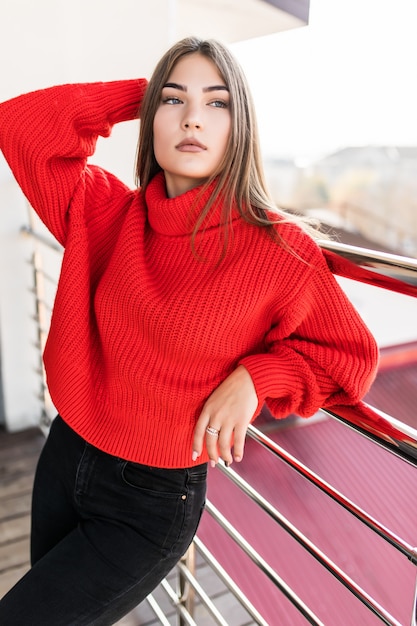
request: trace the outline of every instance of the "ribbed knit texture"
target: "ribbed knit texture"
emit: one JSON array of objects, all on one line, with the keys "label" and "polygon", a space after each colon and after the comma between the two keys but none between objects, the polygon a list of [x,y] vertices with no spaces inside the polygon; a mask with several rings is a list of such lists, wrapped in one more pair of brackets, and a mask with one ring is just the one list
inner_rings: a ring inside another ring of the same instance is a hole
[{"label": "ribbed knit texture", "polygon": [[[163,173],[156,176],[144,194],[139,190],[132,191],[108,172],[87,163],[99,135],[108,136],[114,123],[136,118],[146,82],[134,80],[55,87],[18,97],[0,106],[0,146],[25,194],[53,234],[66,247],[44,360],[52,399],[65,421],[90,443],[107,452],[132,461],[162,467],[190,467],[194,426],[206,398],[241,362],[251,374],[259,400],[257,413],[265,401],[276,418],[293,413],[308,417],[325,405],[358,403],[373,381],[378,356],[375,341],[335,280],[318,246],[295,225],[279,224],[280,231],[295,254],[282,249],[261,229],[234,216],[226,260],[217,264],[222,247],[221,206],[214,208],[197,238],[197,252],[204,260],[193,255],[190,243],[196,189],[174,199],[167,199]],[[206,451],[196,462],[207,461]]]}]

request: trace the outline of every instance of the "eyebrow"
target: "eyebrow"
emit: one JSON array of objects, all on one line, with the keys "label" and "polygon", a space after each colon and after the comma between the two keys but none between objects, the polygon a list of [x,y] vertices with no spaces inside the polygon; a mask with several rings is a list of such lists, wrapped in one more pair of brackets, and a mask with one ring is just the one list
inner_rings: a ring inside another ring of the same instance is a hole
[{"label": "eyebrow", "polygon": [[[213,86],[208,86],[203,88],[202,90],[204,93],[223,90],[224,91],[229,91],[228,87],[225,85],[211,85]],[[172,88],[185,92],[187,92],[187,87],[184,85],[176,83],[171,82],[167,82],[169,83],[164,84],[163,88]]]}]

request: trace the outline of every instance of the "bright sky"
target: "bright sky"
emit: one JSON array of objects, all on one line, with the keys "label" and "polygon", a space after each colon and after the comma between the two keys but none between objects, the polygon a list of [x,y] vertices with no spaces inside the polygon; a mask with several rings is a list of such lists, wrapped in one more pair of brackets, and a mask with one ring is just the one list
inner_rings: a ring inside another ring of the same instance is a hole
[{"label": "bright sky", "polygon": [[266,156],[317,157],[347,145],[386,144],[417,145],[417,38],[416,34],[417,14],[417,0],[311,0],[310,24],[306,27],[234,45],[233,50],[243,67],[250,83],[256,104],[263,151]]}]

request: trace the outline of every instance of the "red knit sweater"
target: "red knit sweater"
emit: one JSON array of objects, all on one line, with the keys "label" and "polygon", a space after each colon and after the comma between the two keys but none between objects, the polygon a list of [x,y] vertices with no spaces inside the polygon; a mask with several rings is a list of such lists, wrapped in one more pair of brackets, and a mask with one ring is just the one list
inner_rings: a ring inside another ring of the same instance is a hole
[{"label": "red knit sweater", "polygon": [[[333,277],[318,246],[295,225],[279,224],[280,231],[296,255],[276,245],[262,228],[250,225],[235,215],[226,259],[217,266],[221,244],[220,207],[215,208],[198,236],[198,250],[208,261],[201,261],[193,255],[190,244],[190,212],[197,189],[168,200],[163,173],[156,176],[146,191],[132,190],[108,172],[87,163],[99,135],[108,136],[114,123],[135,119],[147,82],[134,80],[53,87],[13,99],[0,106],[0,146],[26,196],[65,251],[44,360],[53,404],[71,427],[97,448],[129,460],[160,467],[190,467],[194,426],[204,402],[217,385],[241,363],[247,368],[254,382],[260,409],[265,401],[276,418],[293,413],[308,417],[325,405],[358,403],[373,381],[378,356],[375,341]],[[205,451],[197,462],[208,460]]]}]

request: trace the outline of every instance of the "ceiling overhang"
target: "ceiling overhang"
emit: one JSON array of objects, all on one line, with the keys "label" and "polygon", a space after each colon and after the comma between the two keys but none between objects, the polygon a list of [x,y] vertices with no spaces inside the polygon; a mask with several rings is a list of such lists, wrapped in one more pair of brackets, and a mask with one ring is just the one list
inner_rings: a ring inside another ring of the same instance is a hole
[{"label": "ceiling overhang", "polygon": [[214,38],[229,43],[236,42],[288,30],[306,25],[308,21],[310,0],[177,0],[174,19],[175,23],[175,36],[179,38],[191,35],[195,35],[204,38]]}]

